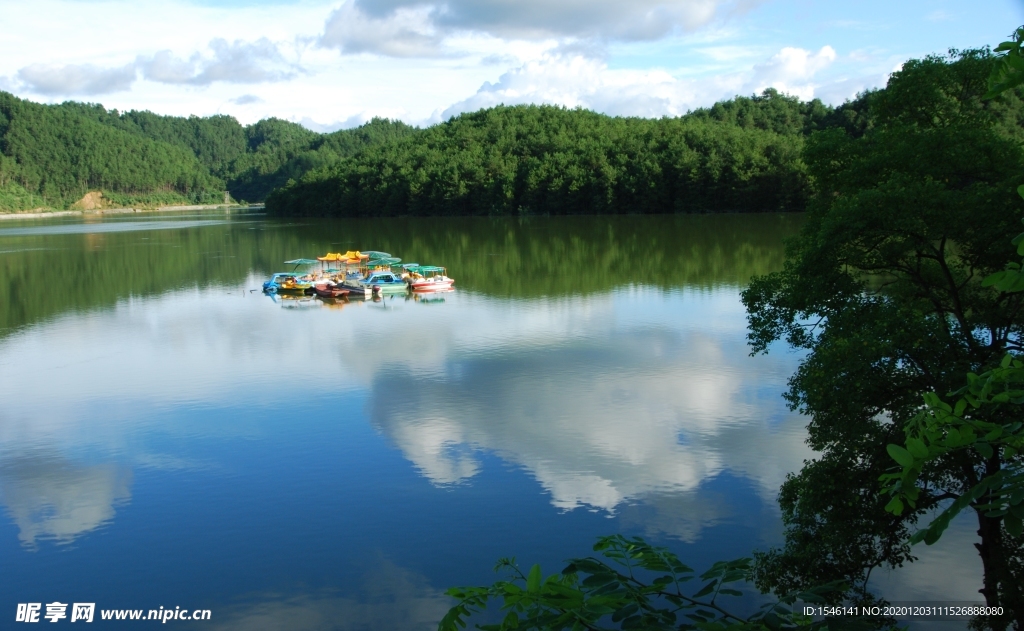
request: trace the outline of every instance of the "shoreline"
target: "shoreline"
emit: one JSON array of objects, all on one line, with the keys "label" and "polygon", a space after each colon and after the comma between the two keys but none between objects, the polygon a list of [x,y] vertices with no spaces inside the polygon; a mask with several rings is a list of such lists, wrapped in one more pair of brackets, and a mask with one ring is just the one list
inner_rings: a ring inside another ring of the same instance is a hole
[{"label": "shoreline", "polygon": [[263,203],[245,205],[229,204],[199,205],[184,205],[166,206],[154,208],[114,208],[95,210],[70,210],[56,211],[0,213],[0,220],[13,219],[33,219],[93,215],[108,215],[180,211],[224,209],[251,209],[264,208]]}]

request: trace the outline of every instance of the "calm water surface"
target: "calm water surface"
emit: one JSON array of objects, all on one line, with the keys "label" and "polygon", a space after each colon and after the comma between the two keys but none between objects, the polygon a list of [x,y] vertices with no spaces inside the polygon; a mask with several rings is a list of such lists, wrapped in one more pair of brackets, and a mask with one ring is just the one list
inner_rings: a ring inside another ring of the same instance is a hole
[{"label": "calm water surface", "polygon": [[[271,221],[259,216],[214,214],[0,224],[0,278],[8,297],[0,308],[0,621],[20,602],[97,602],[97,608],[199,608],[213,610],[205,629],[432,629],[450,604],[442,592],[449,586],[491,582],[494,560],[512,555],[555,572],[566,557],[587,554],[595,536],[618,532],[641,535],[675,550],[696,568],[781,543],[781,525],[774,497],[785,475],[813,455],[803,443],[805,419],[789,411],[780,396],[800,357],[780,347],[767,356],[749,357],[739,292],[750,276],[781,268],[783,239],[797,230],[799,217],[758,215],[505,220]],[[434,298],[329,304],[267,297],[254,290],[286,260],[348,249],[383,249],[407,261],[448,266],[458,290]],[[970,571],[943,596],[935,569],[972,567],[972,558],[944,548],[901,577],[877,579],[892,597],[975,597],[978,576]],[[110,627],[152,626],[121,621]]]}]

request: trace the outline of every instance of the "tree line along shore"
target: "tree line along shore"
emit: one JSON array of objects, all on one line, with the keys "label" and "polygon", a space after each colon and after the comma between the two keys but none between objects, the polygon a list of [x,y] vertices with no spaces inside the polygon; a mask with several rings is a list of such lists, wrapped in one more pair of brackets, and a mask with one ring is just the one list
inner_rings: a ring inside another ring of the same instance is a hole
[{"label": "tree line along shore", "polygon": [[[806,148],[811,137],[831,129],[855,140],[871,133],[889,87],[864,93],[836,108],[815,100],[805,102],[770,89],[752,97],[738,97],[679,116],[656,119],[605,116],[591,111],[550,106],[500,106],[461,115],[426,129],[378,118],[356,128],[321,134],[273,117],[245,127],[231,116],[185,117],[162,116],[150,112],[106,110],[102,105],[71,102],[43,106],[0,91],[0,212],[82,208],[89,192],[100,193],[95,208],[224,203],[226,195],[236,201],[265,202],[268,214],[286,216],[384,217],[389,216],[484,216],[803,211],[816,187]],[[1013,96],[1005,102],[978,105],[991,112],[987,122],[1009,137],[1021,136],[1021,101]],[[933,57],[927,65],[910,64],[903,72],[983,73],[985,64],[968,65],[960,57]]]}]

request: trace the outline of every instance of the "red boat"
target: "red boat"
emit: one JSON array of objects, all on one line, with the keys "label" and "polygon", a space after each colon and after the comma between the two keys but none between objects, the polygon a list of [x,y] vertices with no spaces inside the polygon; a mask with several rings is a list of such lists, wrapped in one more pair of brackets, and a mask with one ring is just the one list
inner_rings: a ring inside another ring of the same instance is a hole
[{"label": "red boat", "polygon": [[313,289],[317,296],[325,298],[334,298],[346,296],[350,293],[350,290],[336,285],[325,284],[320,284],[314,285]]}]

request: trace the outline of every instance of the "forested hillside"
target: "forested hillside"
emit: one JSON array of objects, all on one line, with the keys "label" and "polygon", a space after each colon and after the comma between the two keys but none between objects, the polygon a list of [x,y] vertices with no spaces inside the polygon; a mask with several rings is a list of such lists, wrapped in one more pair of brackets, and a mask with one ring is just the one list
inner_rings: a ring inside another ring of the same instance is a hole
[{"label": "forested hillside", "polygon": [[[355,129],[320,135],[291,122],[272,118],[245,127],[229,116],[181,118],[134,111],[122,113],[91,104],[38,105],[0,92],[0,210],[69,206],[90,190],[101,189],[109,200],[120,204],[221,201],[225,190],[236,200],[267,201],[268,212],[278,215],[361,216],[417,216],[800,211],[808,204],[813,184],[805,163],[804,143],[814,133],[831,128],[856,139],[872,129],[874,112],[884,106],[886,89],[870,92],[835,109],[815,100],[807,103],[769,89],[758,96],[736,98],[674,118],[651,119],[614,117],[553,106],[502,106],[465,114],[423,130],[379,118]],[[989,106],[1004,133],[1024,140],[1020,99]],[[925,72],[911,64],[906,71]]]},{"label": "forested hillside", "polygon": [[313,171],[269,196],[268,211],[279,215],[389,216],[650,213],[802,210],[808,196],[809,182],[801,156],[805,138],[815,130],[835,125],[861,134],[867,125],[861,101],[834,110],[817,101],[803,102],[770,89],[753,98],[741,97],[676,118],[648,119],[611,117],[588,111],[548,106],[503,106],[467,114],[392,142],[373,146],[352,157]]},{"label": "forested hillside", "polygon": [[107,110],[100,105],[69,102],[58,105],[39,105],[0,91],[0,212],[38,207],[66,208],[91,190],[101,190],[108,199],[121,204],[192,203],[222,202],[224,190],[237,200],[262,201],[271,190],[316,168],[353,155],[370,144],[389,142],[414,130],[403,123],[376,119],[359,128],[320,135],[288,121],[270,118],[245,127],[232,117],[220,115],[203,118],[162,116],[149,112]]}]

